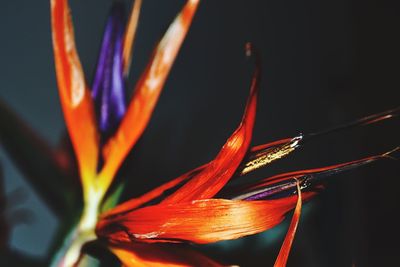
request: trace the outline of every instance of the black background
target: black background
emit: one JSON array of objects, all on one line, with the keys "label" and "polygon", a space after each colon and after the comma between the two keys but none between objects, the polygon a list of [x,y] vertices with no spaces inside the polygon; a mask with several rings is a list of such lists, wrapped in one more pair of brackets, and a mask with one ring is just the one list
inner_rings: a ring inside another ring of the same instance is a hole
[{"label": "black background", "polygon": [[[252,41],[261,52],[263,64],[261,91],[253,144],[258,144],[303,132],[308,132],[326,128],[399,105],[399,46],[399,9],[395,7],[395,1],[313,1],[202,1],[190,31],[174,66],[148,128],[125,165],[131,171],[129,187],[137,195],[210,160],[239,123],[247,95],[253,65],[244,55],[244,43]],[[399,210],[399,162],[387,160],[347,173],[338,175],[330,181],[326,190],[314,200],[302,217],[288,265],[294,266],[392,266],[397,263],[400,233],[397,218]],[[2,1],[0,21],[0,66],[1,96],[45,137],[55,144],[63,130],[54,74],[49,21],[49,4],[45,1]],[[255,175],[260,178],[275,173],[333,164],[387,151],[399,145],[400,121],[394,120],[333,135],[314,141],[301,150]],[[70,0],[79,52],[89,82],[92,76],[104,24],[111,1],[82,1]],[[144,67],[155,44],[185,1],[144,1],[129,84],[131,88]],[[238,246],[229,249],[223,246],[211,247],[204,249],[211,255],[227,263],[248,266],[271,266],[278,252],[281,242],[261,247],[257,237],[250,237]],[[13,245],[29,251],[29,244],[37,244],[39,236],[52,236],[45,228],[39,224],[36,236],[18,235],[18,227]],[[13,189],[19,182],[18,178],[8,175],[7,187]],[[45,211],[33,205],[40,222]]]}]

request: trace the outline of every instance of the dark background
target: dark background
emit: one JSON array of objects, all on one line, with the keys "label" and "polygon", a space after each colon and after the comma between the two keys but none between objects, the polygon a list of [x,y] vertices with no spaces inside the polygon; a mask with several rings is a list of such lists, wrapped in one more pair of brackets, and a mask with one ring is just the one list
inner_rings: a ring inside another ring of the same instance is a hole
[{"label": "dark background", "polygon": [[[126,165],[133,171],[129,186],[138,194],[212,159],[226,139],[239,123],[248,91],[253,65],[244,57],[244,44],[248,41],[254,42],[262,54],[263,65],[261,91],[253,144],[258,144],[299,133],[319,130],[391,108],[399,105],[400,72],[399,10],[392,1],[358,1],[354,0],[316,1],[202,1],[191,29],[168,80],[148,128]],[[321,195],[305,206],[289,262],[289,266],[391,266],[397,263],[400,233],[397,218],[399,210],[399,162],[387,160],[347,173],[335,176]],[[45,138],[55,145],[64,131],[64,126],[57,93],[52,55],[48,1],[2,1],[0,11],[0,97],[11,106]],[[314,141],[301,150],[255,175],[260,178],[275,173],[327,165],[355,159],[389,150],[399,145],[400,121],[394,120],[325,137]],[[28,194],[26,206],[34,212],[34,222],[17,227],[13,233],[12,246],[31,255],[44,255],[57,226],[57,221],[32,192],[2,151],[0,158],[5,167],[7,193],[22,186]],[[78,50],[89,82],[91,79],[110,0],[71,1]],[[227,263],[248,266],[271,266],[278,252],[287,224],[261,235],[236,242],[226,243],[206,248],[209,254]],[[129,88],[133,86],[148,59],[154,45],[184,2],[146,0],[143,5]],[[276,234],[275,243],[269,240]]]}]

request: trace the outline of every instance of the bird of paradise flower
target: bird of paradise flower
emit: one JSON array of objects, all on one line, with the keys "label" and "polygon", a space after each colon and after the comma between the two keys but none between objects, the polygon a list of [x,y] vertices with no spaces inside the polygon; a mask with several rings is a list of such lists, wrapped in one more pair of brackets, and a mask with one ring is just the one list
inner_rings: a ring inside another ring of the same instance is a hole
[{"label": "bird of paradise flower", "polygon": [[[220,264],[190,249],[164,246],[159,243],[192,243],[203,244],[238,238],[267,230],[281,223],[288,211],[294,209],[294,215],[274,266],[285,266],[300,218],[302,202],[311,198],[321,189],[317,179],[345,170],[357,167],[390,156],[396,149],[386,153],[354,161],[316,169],[285,173],[243,185],[227,187],[228,182],[234,177],[244,175],[288,155],[308,140],[325,132],[306,134],[280,140],[251,148],[251,140],[255,119],[260,77],[260,62],[256,59],[256,65],[245,110],[239,126],[231,135],[213,160],[158,187],[138,198],[132,199],[104,212],[101,208],[115,176],[125,158],[142,134],[148,123],[169,72],[187,33],[200,0],[188,0],[157,46],[148,65],[137,83],[131,101],[127,104],[125,93],[125,80],[129,73],[133,44],[142,0],[135,0],[127,25],[122,18],[122,6],[117,1],[113,6],[110,17],[107,23],[93,83],[91,87],[87,85],[75,46],[73,29],[67,0],[51,0],[51,10],[53,42],[58,87],[64,116],[78,164],[83,194],[83,210],[77,223],[52,261],[52,266],[76,266],[82,257],[82,247],[94,240],[103,241],[125,266],[221,266]],[[398,108],[367,117],[329,131],[372,123],[397,116],[399,112]],[[245,48],[249,57],[256,52],[249,43]],[[172,189],[173,193],[163,195]]]}]

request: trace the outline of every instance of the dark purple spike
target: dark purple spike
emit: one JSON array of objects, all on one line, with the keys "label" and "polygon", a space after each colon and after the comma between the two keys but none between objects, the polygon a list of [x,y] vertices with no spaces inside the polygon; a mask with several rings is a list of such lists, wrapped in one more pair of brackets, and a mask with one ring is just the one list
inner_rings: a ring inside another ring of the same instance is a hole
[{"label": "dark purple spike", "polygon": [[96,70],[92,86],[92,96],[95,100],[96,102],[99,101],[100,96],[102,90],[101,90],[104,74],[104,70],[106,66],[107,55],[110,49],[112,37],[113,25],[113,18],[111,17],[109,18],[108,18],[104,33],[101,47]]},{"label": "dark purple spike", "polygon": [[272,197],[277,197],[290,195],[296,192],[297,181],[300,182],[301,188],[302,190],[307,189],[312,189],[319,184],[325,181],[327,177],[346,171],[350,170],[384,159],[392,159],[397,160],[397,156],[395,154],[400,151],[400,147],[397,147],[392,150],[382,154],[368,157],[363,159],[320,168],[286,173],[267,178],[260,181],[259,184],[250,185],[240,187],[233,191],[237,192],[230,196],[222,196],[225,197],[234,199],[253,200],[266,199]]},{"label": "dark purple spike", "polygon": [[107,54],[106,63],[103,74],[101,86],[101,94],[98,96],[101,96],[99,104],[99,127],[103,135],[109,128],[109,127],[110,108],[109,98],[112,84],[111,82],[112,70],[112,57],[110,57],[111,53],[110,49]]},{"label": "dark purple spike", "polygon": [[100,131],[101,131],[103,140],[107,138],[118,126],[126,110],[126,106],[125,83],[123,79],[122,60],[122,47],[125,23],[124,8],[123,4],[118,2],[114,2],[110,15],[106,25],[101,48],[92,88],[92,95],[95,101],[99,124]]},{"label": "dark purple spike", "polygon": [[123,76],[122,56],[123,44],[124,28],[122,24],[118,29],[119,31],[117,34],[118,36],[115,43],[113,63],[112,85],[110,95],[110,104],[112,107],[113,114],[119,122],[122,118],[126,111],[126,105],[125,86]]}]

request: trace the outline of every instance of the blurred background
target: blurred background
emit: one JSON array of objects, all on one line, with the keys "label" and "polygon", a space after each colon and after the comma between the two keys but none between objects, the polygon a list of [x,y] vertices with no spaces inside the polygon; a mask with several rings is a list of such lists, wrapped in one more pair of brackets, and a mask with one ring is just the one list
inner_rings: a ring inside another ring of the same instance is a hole
[{"label": "blurred background", "polygon": [[[191,29],[168,79],[150,124],[125,165],[130,193],[123,198],[139,195],[156,186],[212,159],[240,121],[249,88],[253,65],[244,55],[244,44],[250,40],[261,51],[263,64],[261,90],[253,144],[255,145],[298,134],[320,130],[395,107],[399,105],[400,71],[399,10],[392,1],[371,0],[287,1],[204,1],[200,5]],[[385,160],[359,169],[335,176],[329,182],[325,191],[305,206],[289,261],[288,266],[392,266],[398,259],[400,232],[396,215],[399,211],[400,161]],[[5,102],[47,141],[56,147],[65,130],[56,87],[50,30],[49,3],[45,1],[2,1],[0,11],[0,99]],[[290,156],[252,175],[261,178],[278,173],[335,164],[387,151],[399,145],[400,128],[398,119],[331,135],[315,140]],[[6,194],[21,189],[26,200],[21,205],[32,212],[32,220],[13,229],[10,245],[13,249],[34,257],[43,257],[47,252],[60,223],[43,203],[0,147],[0,160],[3,166]],[[211,256],[226,263],[247,266],[272,266],[286,231],[289,219],[284,224],[260,235],[200,248]],[[78,49],[89,83],[92,79],[104,25],[112,0],[70,0]],[[156,1],[145,0],[143,4],[128,88],[132,88],[150,56],[152,49],[183,4],[183,0]]]}]

